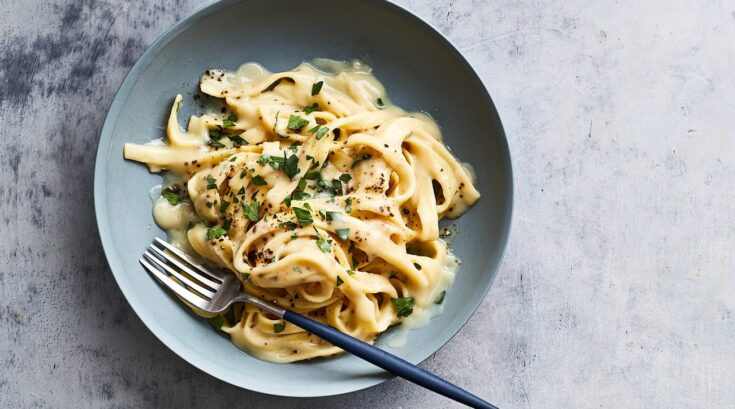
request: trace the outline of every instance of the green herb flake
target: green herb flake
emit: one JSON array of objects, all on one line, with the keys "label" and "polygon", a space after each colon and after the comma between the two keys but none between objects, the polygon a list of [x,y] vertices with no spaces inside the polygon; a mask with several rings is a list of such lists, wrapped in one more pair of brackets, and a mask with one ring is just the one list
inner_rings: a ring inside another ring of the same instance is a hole
[{"label": "green herb flake", "polygon": [[391,298],[392,303],[396,310],[399,317],[406,317],[412,314],[414,305],[414,297],[401,297],[399,298]]},{"label": "green herb flake", "polygon": [[338,287],[342,284],[344,283],[344,282],[340,276],[337,276],[336,282],[336,286]]},{"label": "green herb flake", "polygon": [[382,108],[383,106],[384,108],[384,103],[382,99],[382,98],[378,97],[380,98],[377,98],[376,103],[377,101],[377,106]]},{"label": "green herb flake", "polygon": [[291,179],[300,172],[298,165],[299,160],[297,155],[290,155],[286,160],[284,166],[284,170],[287,176]]},{"label": "green herb flake", "polygon": [[240,178],[243,179],[247,174],[247,169],[245,168],[243,168],[240,174]]},{"label": "green herb flake", "polygon": [[417,263],[413,263],[414,267],[418,270],[420,271],[422,268],[422,266],[421,265]]},{"label": "green herb flake", "polygon": [[318,81],[312,85],[311,95],[314,96],[318,94],[321,90],[323,85],[323,81]]},{"label": "green herb flake", "polygon": [[279,224],[279,227],[285,229],[289,231],[295,230],[297,228],[297,224],[291,221],[287,221]]},{"label": "green herb flake", "polygon": [[309,121],[300,117],[296,115],[290,115],[288,122],[287,128],[291,130],[298,131],[304,127],[305,126],[309,124]]},{"label": "green herb flake", "polygon": [[234,126],[234,125],[237,120],[237,119],[235,116],[231,115],[224,119],[223,121],[223,125],[222,123],[223,128],[226,128]]},{"label": "green herb flake", "polygon": [[213,228],[208,229],[207,234],[207,240],[211,240],[215,238],[219,238],[225,234],[225,230],[222,226],[218,226]]},{"label": "green herb flake", "polygon": [[216,183],[216,179],[210,175],[209,174],[206,178],[207,185],[207,189],[217,189],[218,187]]},{"label": "green herb flake", "polygon": [[348,228],[345,228],[341,229],[336,229],[335,232],[342,240],[347,240],[349,236],[350,229]]},{"label": "green herb flake", "polygon": [[304,113],[307,114],[311,114],[311,113],[319,110],[318,104],[317,103],[313,103],[313,104],[304,108]]},{"label": "green herb flake", "polygon": [[321,125],[318,124],[313,127],[309,129],[308,130],[309,133],[313,133],[320,129]]},{"label": "green herb flake", "polygon": [[270,163],[270,155],[266,154],[263,154],[258,158],[257,163],[260,164],[262,166],[264,166]]},{"label": "green herb flake", "polygon": [[321,178],[321,172],[319,171],[310,171],[304,175],[304,179],[309,180],[317,180]]},{"label": "green herb flake", "polygon": [[438,305],[443,303],[446,294],[446,290],[443,290],[436,298],[433,303]]},{"label": "green herb flake", "polygon": [[210,325],[217,330],[221,330],[222,326],[224,325],[225,321],[224,317],[220,316],[216,316],[216,317],[209,318],[208,321],[209,325]]},{"label": "green herb flake", "polygon": [[225,214],[226,210],[230,203],[226,200],[223,199],[221,202],[220,206],[220,210],[219,208],[221,214]]},{"label": "green herb flake", "polygon": [[228,136],[228,139],[233,142],[234,146],[238,147],[247,144],[248,142],[243,138],[238,135],[232,135]]},{"label": "green herb flake", "polygon": [[347,197],[345,201],[345,208],[344,208],[346,213],[351,213],[352,209],[351,204],[352,206],[352,199],[351,197]]},{"label": "green herb flake", "polygon": [[332,185],[334,193],[337,196],[341,196],[343,193],[342,182],[338,179],[333,179],[332,181]]},{"label": "green herb flake", "polygon": [[226,146],[220,142],[215,140],[209,140],[208,143],[208,145],[216,148],[225,148]]},{"label": "green herb flake", "polygon": [[242,273],[241,275],[242,281],[250,281],[251,277],[251,274],[249,273]]},{"label": "green herb flake", "polygon": [[352,269],[347,269],[346,272],[349,276],[351,276],[355,274],[355,271],[351,270]]},{"label": "green herb flake", "polygon": [[340,174],[339,180],[340,180],[346,183],[350,181],[352,178],[351,174],[345,173],[341,175]]},{"label": "green herb flake", "polygon": [[180,198],[179,194],[169,187],[166,188],[161,191],[161,196],[165,198],[170,204],[175,206],[179,203],[180,199]]},{"label": "green herb flake", "polygon": [[329,128],[325,126],[324,126],[320,128],[319,128],[315,134],[316,141],[317,140],[319,140],[326,135],[326,134],[329,130]]},{"label": "green herb flake", "polygon": [[245,204],[244,201],[241,205],[243,209],[245,215],[250,221],[257,222],[258,220],[259,210],[259,206],[257,202],[249,203],[251,204]]},{"label": "green herb flake", "polygon": [[263,177],[259,175],[256,175],[252,177],[252,183],[257,186],[264,186],[267,184]]},{"label": "green herb flake", "polygon": [[283,331],[285,328],[285,324],[283,323],[276,323],[273,325],[274,331],[275,333],[279,333]]},{"label": "green herb flake", "polygon": [[224,223],[223,224],[223,229],[227,231],[228,230],[230,229],[232,222],[232,220],[230,219],[225,219]]},{"label": "green herb flake", "polygon": [[302,208],[295,207],[291,208],[294,213],[300,226],[303,227],[307,226],[313,223],[313,219],[311,215],[310,211]]},{"label": "green herb flake", "polygon": [[321,235],[318,235],[317,238],[316,243],[318,247],[322,252],[326,253],[330,253],[331,251],[331,241],[328,241],[324,239]]}]

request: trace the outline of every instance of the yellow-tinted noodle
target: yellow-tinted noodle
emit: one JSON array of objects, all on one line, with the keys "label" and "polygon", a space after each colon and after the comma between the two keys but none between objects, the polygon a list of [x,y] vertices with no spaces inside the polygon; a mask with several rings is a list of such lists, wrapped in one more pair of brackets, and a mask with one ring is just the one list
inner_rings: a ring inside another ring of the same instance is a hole
[{"label": "yellow-tinted noodle", "polygon": [[[148,164],[151,171],[165,170],[178,177],[189,196],[174,206],[162,197],[155,205],[154,217],[176,243],[234,272],[243,282],[245,291],[330,325],[369,343],[393,324],[420,319],[450,282],[455,261],[439,236],[438,221],[443,217],[458,217],[480,197],[470,175],[442,143],[439,127],[426,115],[406,112],[388,103],[383,88],[365,65],[355,62],[344,64],[330,62],[333,73],[322,72],[305,63],[288,72],[269,73],[257,64],[246,64],[234,73],[210,69],[201,79],[201,92],[223,100],[226,111],[191,117],[185,131],[176,120],[183,97],[176,96],[168,123],[166,144],[125,145],[125,158]],[[274,362],[289,362],[337,354],[341,350],[297,327],[269,316],[251,305],[237,305],[234,312],[239,322],[227,323],[221,329],[230,334],[235,344],[262,359]],[[391,299],[413,297],[413,313],[401,318]],[[302,209],[302,220],[297,219],[295,208]],[[311,95],[320,81],[323,85],[316,95]]]}]

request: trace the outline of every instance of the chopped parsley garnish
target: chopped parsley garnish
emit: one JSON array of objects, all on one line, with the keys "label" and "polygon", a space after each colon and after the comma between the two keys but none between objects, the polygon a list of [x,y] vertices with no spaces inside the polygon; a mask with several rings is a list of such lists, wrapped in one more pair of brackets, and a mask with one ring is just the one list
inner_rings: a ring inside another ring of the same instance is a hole
[{"label": "chopped parsley garnish", "polygon": [[304,179],[309,180],[315,180],[320,179],[321,175],[321,172],[317,171],[310,171],[304,175]]},{"label": "chopped parsley garnish", "polygon": [[342,182],[338,179],[333,179],[332,181],[332,185],[335,196],[341,196],[343,193]]},{"label": "chopped parsley garnish", "polygon": [[287,128],[291,130],[298,131],[304,127],[305,126],[309,124],[309,121],[300,117],[296,115],[290,115],[288,123]]},{"label": "chopped parsley garnish", "polygon": [[208,142],[208,145],[217,148],[225,148],[225,145],[218,141],[219,140],[214,140],[210,139]]},{"label": "chopped parsley garnish", "polygon": [[250,281],[250,277],[251,277],[250,273],[242,273],[242,275],[241,276],[243,281]]},{"label": "chopped parsley garnish", "polygon": [[216,226],[216,227],[208,229],[207,234],[207,239],[210,240],[221,237],[225,234],[225,230],[224,228],[220,226]]},{"label": "chopped parsley garnish", "polygon": [[293,207],[292,209],[295,215],[300,226],[303,227],[307,226],[313,223],[313,219],[309,210],[303,209],[304,208]]},{"label": "chopped parsley garnish", "polygon": [[244,145],[248,143],[245,139],[237,135],[230,135],[229,134],[228,139],[233,142],[234,146],[238,147]]},{"label": "chopped parsley garnish", "polygon": [[223,125],[222,123],[223,128],[226,128],[234,126],[234,124],[237,119],[235,116],[231,115],[224,119],[223,121]]},{"label": "chopped parsley garnish", "polygon": [[376,101],[377,102],[377,106],[382,108],[383,106],[384,108],[384,103],[382,99],[383,98],[378,97]]},{"label": "chopped parsley garnish", "polygon": [[252,177],[252,183],[257,186],[263,186],[267,184],[263,177],[259,175],[256,175]]},{"label": "chopped parsley garnish", "polygon": [[313,127],[309,129],[308,130],[309,133],[313,133],[317,131],[317,130],[322,126],[318,124]]},{"label": "chopped parsley garnish", "polygon": [[443,290],[436,298],[433,303],[438,305],[443,303],[446,294],[446,290]]},{"label": "chopped parsley garnish", "polygon": [[317,103],[313,103],[313,104],[304,108],[304,112],[305,114],[309,114],[311,113],[319,110],[318,104]]},{"label": "chopped parsley garnish", "polygon": [[331,252],[331,240],[325,240],[321,235],[317,234],[317,238],[316,243],[318,247],[322,252],[327,253]]},{"label": "chopped parsley garnish", "polygon": [[208,321],[209,325],[210,325],[217,330],[221,330],[222,325],[223,326],[225,321],[224,317],[220,316],[216,316],[216,317],[209,318]]},{"label": "chopped parsley garnish", "polygon": [[216,130],[210,130],[208,134],[210,139],[218,141],[220,139],[224,136],[220,131]]},{"label": "chopped parsley garnish", "polygon": [[273,325],[274,331],[275,333],[279,333],[283,331],[285,327],[285,324],[281,323],[276,323]]},{"label": "chopped parsley garnish", "polygon": [[352,179],[352,176],[349,174],[345,173],[341,175],[340,174],[339,180],[340,180],[346,183]]},{"label": "chopped parsley garnish", "polygon": [[412,314],[414,305],[414,297],[401,297],[399,298],[391,298],[392,304],[396,309],[398,317],[406,317]]},{"label": "chopped parsley garnish", "polygon": [[300,169],[298,167],[298,158],[295,154],[288,157],[285,162],[284,166],[284,170],[289,179],[293,179],[294,176],[299,173]]},{"label": "chopped parsley garnish", "polygon": [[256,202],[251,203],[246,205],[243,201],[241,204],[245,215],[250,221],[256,222],[258,221],[259,207],[258,203]]},{"label": "chopped parsley garnish", "polygon": [[345,228],[341,229],[336,229],[335,231],[338,236],[343,240],[347,240],[347,239],[349,236],[350,229],[348,228]]},{"label": "chopped parsley garnish", "polygon": [[352,199],[353,198],[349,197],[345,200],[345,208],[344,208],[346,213],[350,213],[352,210],[352,206],[351,208],[352,203]]},{"label": "chopped parsley garnish", "polygon": [[206,178],[207,185],[207,189],[217,189],[218,187],[216,183],[216,179],[210,175],[209,174]]},{"label": "chopped parsley garnish", "polygon": [[335,219],[335,215],[339,215],[339,212],[330,211],[326,211],[322,209],[320,211],[319,209],[319,214],[322,218],[323,219],[327,221],[332,221]]},{"label": "chopped parsley garnish", "polygon": [[322,88],[323,84],[323,81],[318,81],[312,85],[311,95],[314,96],[318,94]]},{"label": "chopped parsley garnish", "polygon": [[421,265],[417,263],[413,263],[414,267],[418,270],[420,271],[422,268],[422,266]]},{"label": "chopped parsley garnish", "polygon": [[315,134],[315,138],[318,140],[319,140],[326,135],[326,134],[329,130],[329,128],[325,126],[322,126],[324,127],[319,128]]},{"label": "chopped parsley garnish", "polygon": [[340,276],[337,276],[336,285],[338,288],[341,284],[345,283],[344,282]]},{"label": "chopped parsley garnish", "polygon": [[161,196],[165,198],[171,205],[176,205],[180,202],[180,198],[179,194],[169,187],[166,188],[161,191]]},{"label": "chopped parsley garnish", "polygon": [[230,203],[226,200],[222,199],[220,206],[220,213],[225,214],[226,210]]},{"label": "chopped parsley garnish", "polygon": [[346,272],[349,276],[350,274],[350,276],[355,274],[355,272],[353,270],[349,269],[347,269]]},{"label": "chopped parsley garnish", "polygon": [[295,230],[297,226],[297,224],[291,221],[287,221],[279,224],[279,227],[283,228],[289,231]]},{"label": "chopped parsley garnish", "polygon": [[240,174],[240,178],[243,179],[247,174],[247,168],[243,168]]},{"label": "chopped parsley garnish", "polygon": [[231,226],[232,222],[232,220],[230,219],[225,219],[224,223],[223,224],[223,229],[225,230],[229,230]]}]

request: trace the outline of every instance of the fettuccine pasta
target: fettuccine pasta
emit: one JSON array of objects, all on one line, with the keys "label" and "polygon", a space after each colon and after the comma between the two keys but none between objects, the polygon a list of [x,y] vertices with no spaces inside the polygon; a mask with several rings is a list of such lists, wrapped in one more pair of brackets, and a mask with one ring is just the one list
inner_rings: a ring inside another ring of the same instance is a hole
[{"label": "fettuccine pasta", "polygon": [[[457,217],[480,198],[470,174],[444,146],[438,126],[426,115],[406,112],[388,103],[384,90],[365,65],[357,62],[342,65],[321,61],[321,67],[330,64],[330,73],[305,63],[288,72],[269,73],[257,64],[246,64],[234,72],[209,70],[200,78],[201,92],[224,102],[220,111],[191,117],[186,130],[181,128],[177,118],[183,96],[176,96],[167,125],[165,143],[125,144],[125,158],[145,163],[153,173],[165,170],[176,183],[166,183],[153,209],[156,222],[169,232],[169,240],[237,274],[246,292],[325,323],[362,340],[372,342],[390,326],[411,320],[442,302],[456,262],[440,235],[438,221],[444,217]],[[242,304],[224,316],[210,319],[240,347],[262,359],[274,362],[290,362],[336,354],[342,350],[293,325],[269,315],[254,306]]]}]

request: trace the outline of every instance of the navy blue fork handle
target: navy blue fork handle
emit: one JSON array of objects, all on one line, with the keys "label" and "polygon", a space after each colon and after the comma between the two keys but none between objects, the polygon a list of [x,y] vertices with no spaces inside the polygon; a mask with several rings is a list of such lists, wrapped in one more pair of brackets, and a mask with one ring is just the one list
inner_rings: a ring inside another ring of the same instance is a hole
[{"label": "navy blue fork handle", "polygon": [[291,311],[286,311],[283,317],[286,321],[290,322],[365,360],[394,374],[449,398],[474,408],[491,409],[498,409],[497,407],[464,390],[453,384],[398,357],[360,340],[341,332],[336,329]]}]

